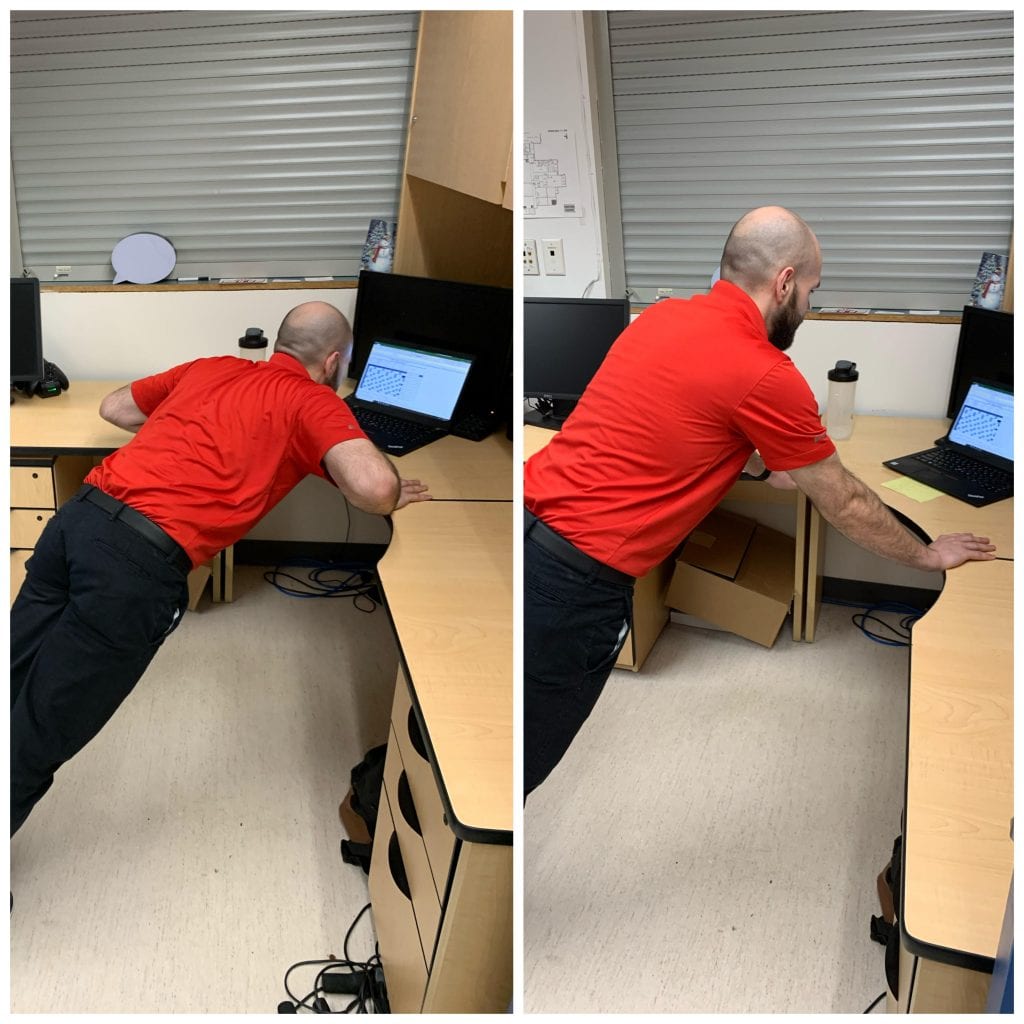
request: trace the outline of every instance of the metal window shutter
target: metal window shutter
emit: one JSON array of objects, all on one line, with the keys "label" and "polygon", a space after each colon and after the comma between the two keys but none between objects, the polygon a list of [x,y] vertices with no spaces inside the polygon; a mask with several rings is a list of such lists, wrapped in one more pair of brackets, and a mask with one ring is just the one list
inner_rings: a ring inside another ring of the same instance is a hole
[{"label": "metal window shutter", "polygon": [[396,220],[417,38],[418,14],[252,11],[128,12],[64,12],[12,11],[12,165],[24,261],[45,281],[58,263],[72,266],[71,280],[112,280],[110,253],[119,238],[136,230],[168,236],[178,250],[175,276],[347,276],[356,274],[370,218]]},{"label": "metal window shutter", "polygon": [[772,203],[790,207],[811,223],[822,245],[824,270],[814,305],[959,310],[967,301],[983,251],[1009,253],[1013,194],[1013,17],[1011,11],[706,12],[611,12],[608,16],[627,285],[643,301],[652,301],[659,286],[684,294],[707,290],[730,227],[747,210]]}]

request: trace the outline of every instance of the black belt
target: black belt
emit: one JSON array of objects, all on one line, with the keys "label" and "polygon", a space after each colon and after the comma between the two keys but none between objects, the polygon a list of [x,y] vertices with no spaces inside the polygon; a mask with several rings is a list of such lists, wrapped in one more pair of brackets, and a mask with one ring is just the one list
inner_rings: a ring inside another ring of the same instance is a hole
[{"label": "black belt", "polygon": [[571,568],[600,580],[631,586],[635,583],[635,577],[615,569],[582,552],[569,541],[548,526],[528,509],[524,508],[525,536],[529,536],[535,543]]},{"label": "black belt", "polygon": [[160,551],[170,557],[174,565],[187,575],[192,570],[192,562],[181,546],[162,529],[141,513],[92,485],[83,485],[79,497],[96,505],[110,514],[113,519],[119,519]]}]

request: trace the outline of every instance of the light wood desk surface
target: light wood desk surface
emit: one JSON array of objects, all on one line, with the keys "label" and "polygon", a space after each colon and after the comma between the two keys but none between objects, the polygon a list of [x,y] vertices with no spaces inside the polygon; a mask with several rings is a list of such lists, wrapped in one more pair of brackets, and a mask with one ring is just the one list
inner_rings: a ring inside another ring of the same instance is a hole
[{"label": "light wood desk surface", "polygon": [[51,398],[29,397],[16,392],[14,402],[10,407],[10,444],[15,454],[35,452],[39,454],[105,454],[118,449],[131,439],[132,434],[103,420],[99,415],[99,406],[103,397],[127,383],[123,381],[73,381],[68,391]]},{"label": "light wood desk surface", "polygon": [[991,958],[996,956],[1013,866],[1010,823],[1013,812],[1013,562],[995,561],[965,565],[947,573],[946,585],[936,605],[914,626],[910,658],[910,683],[905,824],[904,929],[916,944]]},{"label": "light wood desk surface", "polygon": [[845,466],[878,493],[886,504],[914,521],[933,538],[943,533],[970,532],[991,538],[1000,557],[1014,557],[1013,498],[977,509],[945,494],[926,502],[918,502],[884,485],[900,479],[901,475],[883,465],[884,460],[900,457],[933,446],[935,440],[945,435],[949,426],[949,419],[855,416],[852,437],[835,443],[839,456]]},{"label": "light wood desk surface", "polygon": [[[1013,845],[1009,835],[1012,807],[1013,757],[1013,561],[997,561],[967,564],[947,572],[937,602],[913,628],[911,652],[905,826],[904,926],[912,953],[978,967],[996,955],[1011,874]],[[1014,558],[1013,499],[976,508],[945,495],[920,503],[883,486],[900,475],[881,465],[884,460],[927,448],[947,432],[949,420],[856,416],[852,437],[835,445],[844,464],[880,495],[887,505],[903,513],[933,538],[944,533],[969,531],[992,539],[1002,560]],[[812,544],[810,576],[820,575],[821,565]]]},{"label": "light wood desk surface", "polygon": [[468,829],[512,833],[512,504],[508,502],[432,502],[413,504],[394,514],[395,535],[378,568],[403,656],[451,810],[459,824]]}]

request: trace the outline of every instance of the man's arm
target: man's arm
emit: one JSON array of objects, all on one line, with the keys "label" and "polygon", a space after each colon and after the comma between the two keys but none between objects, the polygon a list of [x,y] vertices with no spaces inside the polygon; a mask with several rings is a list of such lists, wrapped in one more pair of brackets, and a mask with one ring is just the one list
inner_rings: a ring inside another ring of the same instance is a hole
[{"label": "man's arm", "polygon": [[101,402],[99,412],[101,418],[127,431],[134,433],[145,423],[147,416],[139,408],[134,400],[131,389],[131,385],[127,385],[107,395]]},{"label": "man's arm", "polygon": [[324,456],[324,465],[331,478],[348,501],[363,511],[374,514],[389,514],[412,502],[431,499],[426,486],[417,480],[402,480],[393,465],[367,438],[356,438],[335,444]]},{"label": "man's arm", "polygon": [[870,551],[910,567],[926,571],[942,571],[972,560],[988,560],[994,558],[995,547],[985,538],[968,533],[942,535],[929,545],[923,543],[902,525],[874,492],[844,467],[837,454],[833,454],[817,463],[788,471],[789,476],[800,490],[807,495],[828,522],[851,540]]}]

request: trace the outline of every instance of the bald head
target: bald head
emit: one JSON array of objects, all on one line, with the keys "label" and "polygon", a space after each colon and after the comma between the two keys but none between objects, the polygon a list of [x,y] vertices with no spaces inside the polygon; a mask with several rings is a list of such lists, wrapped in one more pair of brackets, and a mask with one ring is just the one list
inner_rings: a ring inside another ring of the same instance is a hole
[{"label": "bald head", "polygon": [[799,275],[820,273],[820,249],[813,231],[798,215],[784,208],[772,206],[755,209],[742,217],[733,228],[726,242],[721,263],[721,277],[752,294],[769,286],[780,271],[790,266]]},{"label": "bald head", "polygon": [[346,353],[352,340],[351,328],[345,316],[333,306],[325,302],[313,301],[301,304],[290,311],[280,325],[274,347],[274,352],[287,352],[308,368],[320,365],[334,352]]}]

